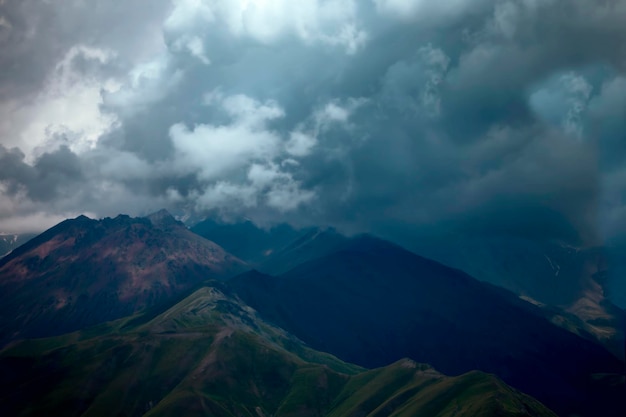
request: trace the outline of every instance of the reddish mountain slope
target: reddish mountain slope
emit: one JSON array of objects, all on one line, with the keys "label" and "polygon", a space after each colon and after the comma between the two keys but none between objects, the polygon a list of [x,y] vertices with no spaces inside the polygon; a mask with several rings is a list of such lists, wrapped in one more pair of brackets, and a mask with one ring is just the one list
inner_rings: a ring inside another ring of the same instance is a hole
[{"label": "reddish mountain slope", "polygon": [[226,252],[219,246],[191,232],[163,210],[145,218],[133,218],[121,215],[113,219],[93,220],[83,216],[62,222],[14,251],[0,261],[0,345],[18,338],[56,335],[127,315],[148,307],[154,307],[173,297],[183,296],[207,279],[224,278],[246,269],[244,263]]}]

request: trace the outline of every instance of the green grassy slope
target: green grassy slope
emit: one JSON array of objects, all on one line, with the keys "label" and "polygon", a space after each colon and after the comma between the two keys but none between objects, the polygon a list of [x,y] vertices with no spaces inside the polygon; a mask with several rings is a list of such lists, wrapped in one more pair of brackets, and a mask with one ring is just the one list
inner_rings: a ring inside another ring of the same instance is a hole
[{"label": "green grassy slope", "polygon": [[145,324],[135,318],[123,319],[83,331],[55,338],[23,341],[0,351],[0,407],[4,415],[27,416],[52,415],[75,416],[294,416],[498,416],[555,416],[538,402],[512,389],[494,377],[480,372],[473,372],[453,378],[444,376],[427,366],[404,360],[383,368],[370,371],[345,363],[332,356],[311,350],[289,334],[260,320],[253,310],[214,287],[205,287]]},{"label": "green grassy slope", "polygon": [[517,392],[492,375],[474,371],[455,377],[446,377],[425,365],[418,364],[410,360],[403,360],[386,367],[366,372],[355,376],[351,379],[337,399],[337,407],[330,412],[328,417],[336,417],[348,415],[361,415],[373,417],[393,416],[397,417],[422,416],[435,417],[458,416],[511,416],[548,415],[542,405],[530,397]]}]

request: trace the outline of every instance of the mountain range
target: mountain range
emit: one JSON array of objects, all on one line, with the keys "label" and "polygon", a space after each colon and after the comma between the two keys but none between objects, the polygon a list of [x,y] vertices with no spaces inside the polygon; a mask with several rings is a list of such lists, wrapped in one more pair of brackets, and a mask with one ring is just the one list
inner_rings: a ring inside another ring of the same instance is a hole
[{"label": "mountain range", "polygon": [[[626,279],[617,279],[626,275],[626,266],[616,260],[616,248],[577,248],[558,242],[541,242],[510,236],[473,237],[453,235],[446,235],[438,238],[418,239],[411,242],[412,251],[467,273],[475,278],[509,290],[518,296],[540,307],[553,323],[576,333],[580,336],[600,343],[624,360],[626,319],[624,311],[614,300],[619,301],[617,287],[626,283]],[[283,224],[263,231],[249,221],[231,224],[220,224],[211,219],[197,224],[191,230],[225,247],[259,271],[272,275],[280,275],[301,264],[334,253],[350,242],[348,238],[332,229],[309,228],[297,231]],[[247,251],[240,251],[240,244],[253,229],[255,239],[248,241]],[[292,241],[285,244],[286,229],[290,231]]]},{"label": "mountain range", "polygon": [[607,345],[613,345],[616,350],[624,351],[624,322],[622,289],[626,270],[617,254],[625,252],[615,247],[597,247],[581,248],[554,241],[540,242],[529,239],[498,236],[464,237],[456,235],[447,235],[426,241],[414,240],[411,249],[416,252],[450,266],[461,269],[476,278],[508,289],[539,305],[560,307],[562,313],[578,318],[580,327]]},{"label": "mountain range", "polygon": [[[542,301],[476,279],[462,271],[412,253],[397,245],[369,235],[346,237],[332,229],[313,228],[297,230],[285,225],[263,230],[250,222],[224,224],[210,219],[189,229],[164,211],[143,218],[119,217],[94,220],[83,216],[63,222],[16,249],[0,260],[0,388],[0,407],[11,415],[95,415],[336,416],[555,416],[626,416],[624,359],[615,347],[589,330],[591,325],[559,304]],[[611,318],[595,325],[597,329],[621,330],[623,311],[604,300],[613,309]]]}]

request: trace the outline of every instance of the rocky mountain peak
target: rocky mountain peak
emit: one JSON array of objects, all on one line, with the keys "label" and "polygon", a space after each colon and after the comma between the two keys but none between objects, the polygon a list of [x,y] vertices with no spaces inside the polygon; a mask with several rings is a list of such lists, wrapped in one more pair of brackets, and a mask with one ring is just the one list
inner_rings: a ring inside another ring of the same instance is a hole
[{"label": "rocky mountain peak", "polygon": [[177,225],[183,226],[183,223],[177,221],[166,209],[162,209],[145,217],[151,222],[153,226],[158,227],[169,227]]}]

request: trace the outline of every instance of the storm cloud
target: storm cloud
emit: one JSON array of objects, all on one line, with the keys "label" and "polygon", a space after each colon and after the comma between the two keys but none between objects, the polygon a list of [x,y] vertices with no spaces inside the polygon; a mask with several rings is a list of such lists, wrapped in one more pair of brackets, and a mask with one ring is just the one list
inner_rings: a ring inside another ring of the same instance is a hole
[{"label": "storm cloud", "polygon": [[0,229],[37,229],[61,217],[84,212],[96,216],[145,213],[165,207],[182,216],[248,217],[263,225],[284,221],[297,225],[331,225],[347,232],[367,231],[392,236],[395,230],[426,232],[500,233],[589,244],[626,233],[626,1],[556,0],[443,1],[401,0],[310,0],[295,2],[276,0],[185,0],[146,2],[18,1],[0,1],[0,110]]}]

